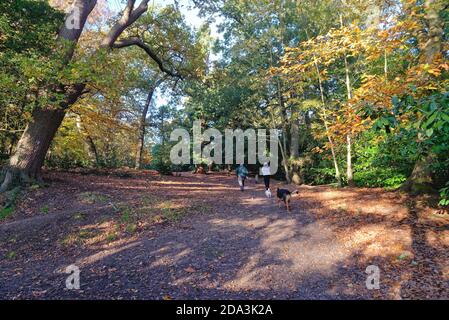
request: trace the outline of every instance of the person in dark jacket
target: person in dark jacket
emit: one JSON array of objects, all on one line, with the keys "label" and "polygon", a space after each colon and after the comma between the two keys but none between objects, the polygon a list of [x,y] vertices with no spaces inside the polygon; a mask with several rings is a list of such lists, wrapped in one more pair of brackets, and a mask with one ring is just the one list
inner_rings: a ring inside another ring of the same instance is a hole
[{"label": "person in dark jacket", "polygon": [[237,177],[238,177],[238,181],[240,188],[241,191],[244,191],[245,180],[246,180],[248,175],[248,171],[244,164],[240,164],[236,171]]}]

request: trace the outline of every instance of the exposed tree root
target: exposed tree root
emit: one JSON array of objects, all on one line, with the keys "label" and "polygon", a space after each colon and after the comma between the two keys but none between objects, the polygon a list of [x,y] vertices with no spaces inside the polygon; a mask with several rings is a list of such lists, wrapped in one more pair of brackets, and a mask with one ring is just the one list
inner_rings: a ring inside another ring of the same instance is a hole
[{"label": "exposed tree root", "polygon": [[3,193],[11,189],[15,186],[21,184],[27,184],[34,180],[40,181],[41,179],[36,174],[36,177],[32,177],[27,173],[25,171],[14,168],[10,166],[5,168],[2,175],[2,179],[0,179],[1,184],[0,187],[0,193]]}]

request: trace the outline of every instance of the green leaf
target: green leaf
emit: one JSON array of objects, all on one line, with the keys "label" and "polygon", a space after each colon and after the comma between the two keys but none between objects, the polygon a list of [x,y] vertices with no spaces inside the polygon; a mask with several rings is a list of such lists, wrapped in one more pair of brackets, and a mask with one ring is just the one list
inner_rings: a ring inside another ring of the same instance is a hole
[{"label": "green leaf", "polygon": [[441,117],[444,121],[449,122],[449,114],[443,113],[441,116]]},{"label": "green leaf", "polygon": [[425,129],[431,126],[435,120],[438,115],[438,113],[437,112],[433,112],[431,116],[426,120],[428,121],[425,121],[423,125],[423,129]]}]

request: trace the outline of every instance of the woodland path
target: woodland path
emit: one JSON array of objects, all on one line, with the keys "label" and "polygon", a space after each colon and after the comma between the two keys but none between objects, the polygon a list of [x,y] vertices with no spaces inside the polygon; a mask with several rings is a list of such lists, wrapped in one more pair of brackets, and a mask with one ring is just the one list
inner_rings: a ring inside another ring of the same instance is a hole
[{"label": "woodland path", "polygon": [[[308,201],[315,189],[311,187],[300,187],[301,195],[292,202],[292,215],[278,207],[274,199],[265,198],[262,184],[249,183],[246,192],[240,192],[234,176],[218,175],[170,177],[148,176],[129,178],[110,176],[101,177],[63,173],[49,174],[50,187],[43,189],[24,200],[16,218],[19,222],[5,222],[0,225],[1,254],[0,273],[0,298],[80,299],[334,299],[397,298],[393,284],[384,285],[383,290],[367,290],[365,267],[374,262],[383,263],[382,257],[367,259],[359,242],[341,241],[340,226],[333,220],[322,219],[310,209],[326,205]],[[80,290],[65,289],[65,268],[73,263],[81,269]],[[448,294],[442,270],[439,276],[444,285],[431,291],[437,298]],[[145,214],[133,215],[144,207],[149,208]],[[151,214],[153,218],[149,224],[147,216]],[[434,261],[435,265],[441,266],[440,261]],[[47,210],[41,210],[44,203]]]}]

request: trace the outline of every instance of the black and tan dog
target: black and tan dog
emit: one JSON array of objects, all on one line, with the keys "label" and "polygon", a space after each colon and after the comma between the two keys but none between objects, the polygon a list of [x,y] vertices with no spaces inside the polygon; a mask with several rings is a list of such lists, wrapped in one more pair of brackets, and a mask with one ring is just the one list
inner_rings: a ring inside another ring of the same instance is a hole
[{"label": "black and tan dog", "polygon": [[290,204],[291,200],[293,194],[297,194],[300,192],[297,190],[290,192],[289,190],[285,189],[281,189],[277,188],[277,193],[276,191],[278,204],[280,208],[280,205],[281,201],[284,202],[288,212],[291,212]]}]

